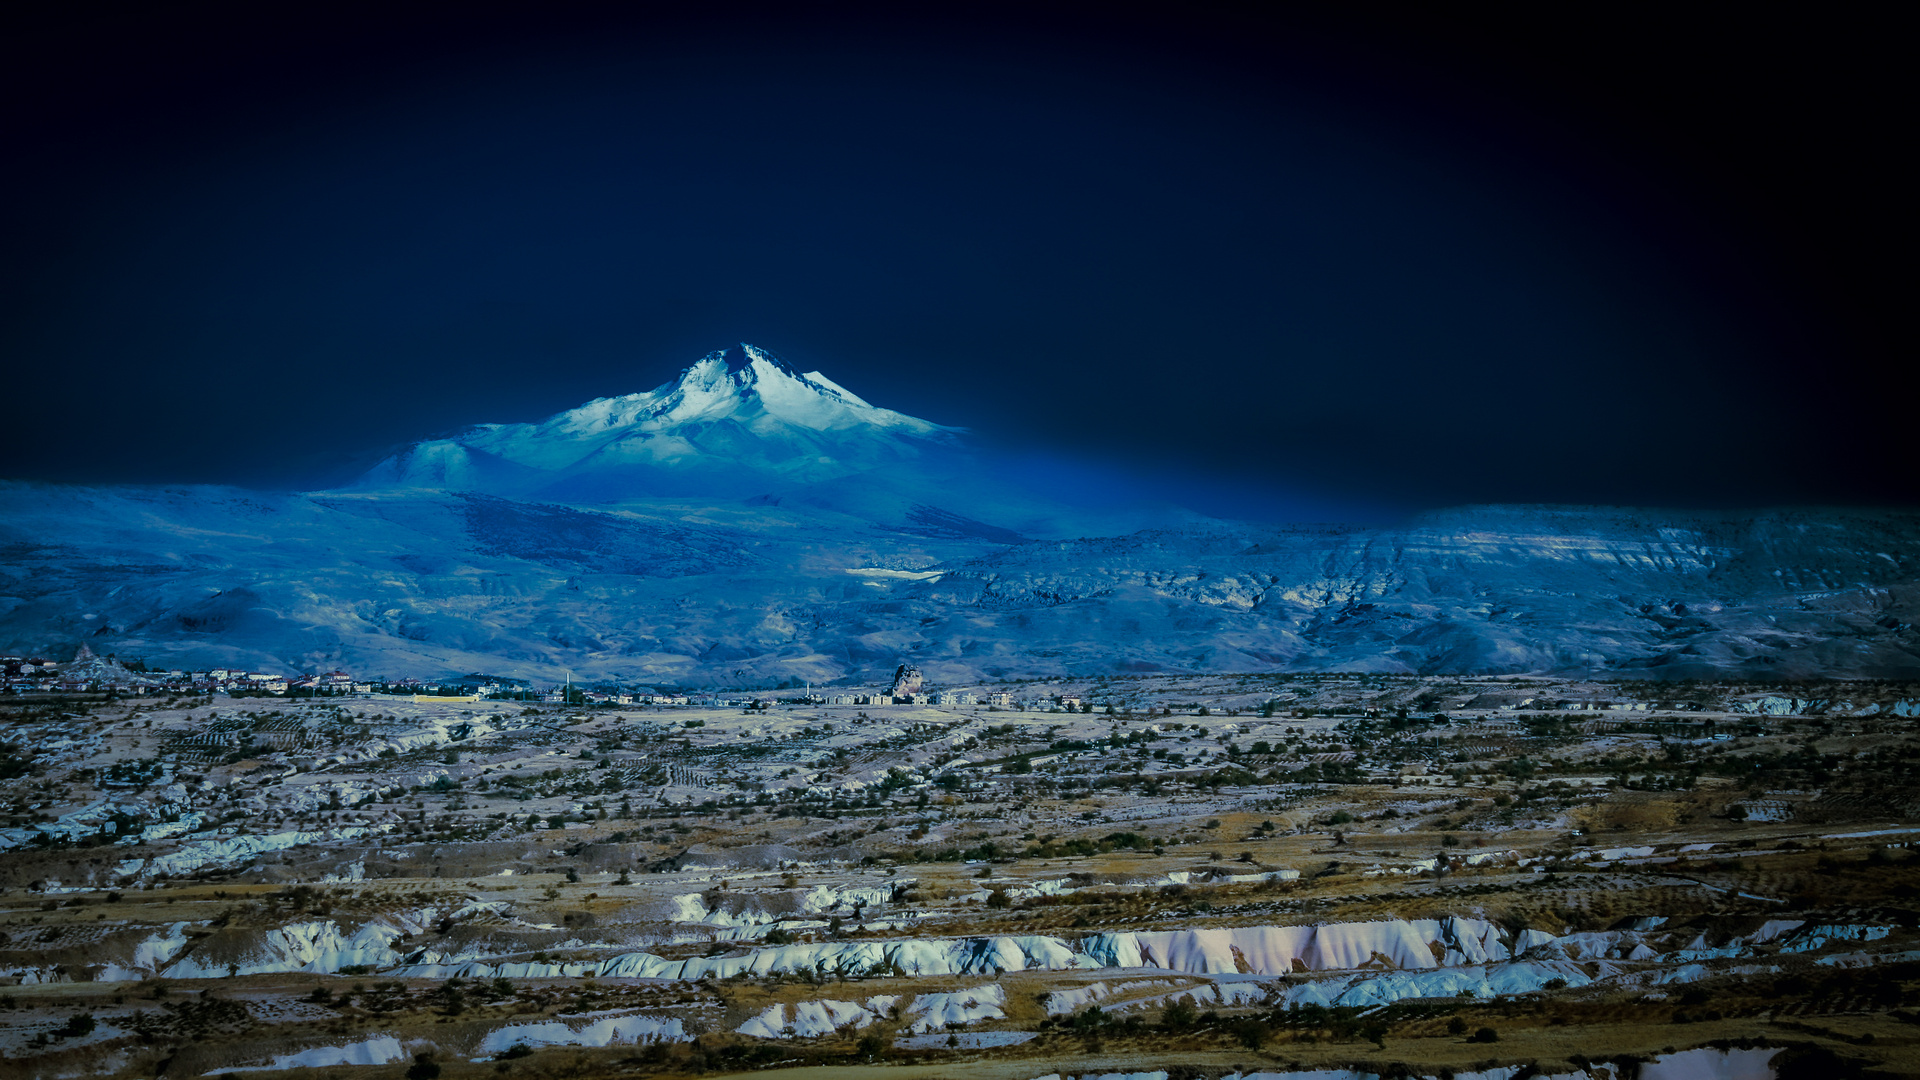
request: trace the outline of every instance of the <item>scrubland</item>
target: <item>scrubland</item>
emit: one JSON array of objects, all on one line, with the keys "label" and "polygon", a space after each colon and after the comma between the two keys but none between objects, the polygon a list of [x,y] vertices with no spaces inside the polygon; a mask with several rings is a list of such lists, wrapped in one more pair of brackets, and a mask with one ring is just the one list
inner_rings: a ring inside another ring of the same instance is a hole
[{"label": "scrubland", "polygon": [[1384,1076],[1920,1075],[1920,869],[1914,722],[1920,687],[1864,683],[1793,686],[1390,677],[1158,677],[1005,686],[1026,708],[838,706],[802,699],[751,707],[618,709],[386,699],[22,698],[0,701],[0,1047],[7,1071],[26,1076],[570,1077],[748,1074],[1010,1078],[1126,1072],[1196,1076],[1339,1069]]}]

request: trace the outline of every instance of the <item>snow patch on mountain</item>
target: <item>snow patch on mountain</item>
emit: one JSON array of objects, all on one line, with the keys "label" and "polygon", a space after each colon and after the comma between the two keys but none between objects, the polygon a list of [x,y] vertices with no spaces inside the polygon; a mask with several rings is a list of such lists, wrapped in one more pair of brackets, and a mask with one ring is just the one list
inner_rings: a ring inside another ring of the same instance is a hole
[{"label": "snow patch on mountain", "polygon": [[565,481],[576,491],[596,473],[640,493],[648,491],[648,472],[720,467],[809,483],[863,472],[883,463],[912,458],[931,446],[956,446],[960,430],[872,405],[817,371],[802,373],[763,348],[742,344],[743,364],[730,368],[727,350],[714,351],[683,371],[677,379],[646,392],[598,399],[535,423],[479,425],[451,437],[419,443],[379,463],[357,486],[364,488],[416,487],[522,494]]}]

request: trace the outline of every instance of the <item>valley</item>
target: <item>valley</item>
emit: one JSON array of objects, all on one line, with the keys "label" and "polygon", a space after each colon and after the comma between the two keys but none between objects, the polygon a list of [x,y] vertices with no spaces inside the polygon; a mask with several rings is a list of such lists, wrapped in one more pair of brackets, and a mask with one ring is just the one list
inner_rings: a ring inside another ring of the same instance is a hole
[{"label": "valley", "polygon": [[1920,1075],[1920,764],[1913,721],[1920,715],[1920,517],[1906,509],[1704,511],[1479,505],[1360,525],[1228,521],[1161,504],[1101,502],[981,450],[965,432],[871,405],[831,380],[745,345],[708,355],[654,391],[599,399],[535,423],[481,425],[400,448],[355,482],[327,492],[0,483],[0,1050],[7,1073],[37,1078],[745,1076],[1206,1080],[1735,1080]]},{"label": "valley", "polygon": [[19,698],[0,705],[6,828],[0,831],[0,1005],[11,1068],[29,1076],[396,1076],[429,1063],[444,1076],[687,1075],[817,1067],[845,1074],[1022,1077],[1143,1072],[1504,1076],[1526,1063],[1549,1075],[1763,1075],[1843,1066],[1894,1076],[1920,1068],[1912,1008],[1920,978],[1912,726],[1920,684],[1692,682],[1350,675],[1148,675],[978,685],[1015,706],[836,705],[790,693],[727,708],[427,701],[367,694],[303,702],[216,696]]}]

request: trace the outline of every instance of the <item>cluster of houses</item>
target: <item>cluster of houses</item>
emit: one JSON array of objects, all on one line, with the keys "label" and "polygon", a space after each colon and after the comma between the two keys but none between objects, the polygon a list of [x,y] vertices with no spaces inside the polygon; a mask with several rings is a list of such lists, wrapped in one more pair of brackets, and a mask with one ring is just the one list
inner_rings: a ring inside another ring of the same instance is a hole
[{"label": "cluster of houses", "polygon": [[[942,691],[933,693],[916,691],[907,693],[844,694],[832,696],[827,702],[836,705],[907,705],[949,707],[973,706],[982,704],[981,696],[971,692],[955,691]],[[986,695],[985,705],[1001,708],[1013,708],[1016,704],[1009,693],[993,693]]]},{"label": "cluster of houses", "polygon": [[72,661],[64,663],[42,657],[0,656],[0,691],[18,693],[82,693],[113,689],[125,693],[199,693],[260,694],[280,696],[327,696],[375,693],[424,697],[515,698],[545,702],[632,705],[687,705],[688,695],[667,693],[625,693],[588,690],[568,684],[537,692],[524,680],[475,674],[451,680],[402,679],[373,681],[356,678],[342,670],[294,676],[234,668],[191,669],[150,669],[138,660],[123,664],[114,656],[99,657],[83,644]]},{"label": "cluster of houses", "polygon": [[59,680],[58,665],[53,660],[37,657],[27,658],[16,656],[0,656],[0,679],[4,680],[6,689],[18,692],[55,688]]},{"label": "cluster of houses", "polygon": [[[38,657],[0,656],[0,688],[13,692],[85,692],[111,688],[134,693],[211,693],[319,696],[377,693],[425,698],[452,697],[473,700],[501,698],[568,704],[683,706],[687,705],[764,707],[772,701],[667,692],[628,692],[588,689],[569,683],[538,691],[525,680],[477,674],[449,680],[405,679],[373,681],[357,679],[343,670],[292,676],[233,668],[157,670],[136,661],[124,666],[111,656],[97,657],[83,646],[71,664]],[[820,696],[808,691],[807,700],[838,705],[970,707],[982,704],[1004,709],[1026,707],[1007,693],[978,694],[965,691],[925,691],[916,679],[885,692]]]},{"label": "cluster of houses", "polygon": [[[630,706],[738,706],[766,708],[775,702],[754,697],[736,699],[707,694],[589,689],[569,683],[538,691],[527,680],[476,673],[454,679],[424,680],[411,678],[372,681],[356,678],[342,670],[292,676],[233,668],[149,670],[140,660],[122,664],[114,656],[98,657],[82,644],[72,663],[63,663],[40,657],[0,656],[0,689],[9,692],[86,692],[114,689],[124,693],[226,693],[305,697],[372,693],[472,700],[499,698],[566,704]],[[846,693],[825,697],[808,690],[805,701],[838,705],[970,707],[982,704],[1003,709],[1027,708],[1029,704],[1003,692],[982,695],[967,691],[928,691],[921,686],[920,672],[903,664],[889,691],[872,693]],[[1039,707],[1061,708],[1063,699],[1057,697]],[[1075,698],[1063,701],[1069,710],[1080,704]]]},{"label": "cluster of houses", "polygon": [[[962,691],[931,692],[924,686],[925,676],[916,666],[903,663],[896,670],[890,688],[883,693],[863,694],[840,694],[826,700],[834,705],[900,705],[954,707],[974,706],[981,704],[979,694]],[[988,694],[986,705],[1010,709],[1015,703],[1009,693]]]},{"label": "cluster of houses", "polygon": [[109,688],[135,692],[181,691],[246,687],[272,688],[272,692],[285,692],[287,683],[284,676],[224,669],[208,672],[195,672],[182,669],[150,671],[140,664],[122,665],[114,656],[98,657],[83,645],[72,662],[64,663],[40,657],[0,656],[0,686],[11,692],[84,692]]},{"label": "cluster of houses", "polygon": [[694,702],[688,695],[676,694],[608,692],[573,688],[570,693],[567,687],[557,687],[541,695],[539,700],[549,703],[570,703],[625,705],[687,705]]},{"label": "cluster of houses", "polygon": [[44,692],[87,692],[111,688],[129,693],[202,693],[214,691],[282,695],[290,693],[339,694],[371,691],[371,683],[357,682],[343,670],[295,677],[279,674],[231,668],[215,668],[206,670],[172,669],[147,669],[143,664],[121,665],[114,656],[99,658],[83,648],[73,661],[65,664],[39,657],[0,656],[0,687],[15,693]]}]

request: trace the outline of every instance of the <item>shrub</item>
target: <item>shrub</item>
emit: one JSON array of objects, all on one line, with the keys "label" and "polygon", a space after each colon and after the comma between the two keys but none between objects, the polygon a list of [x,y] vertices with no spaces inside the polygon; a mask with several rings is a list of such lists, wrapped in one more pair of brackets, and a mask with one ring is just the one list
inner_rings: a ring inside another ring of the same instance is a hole
[{"label": "shrub", "polygon": [[1498,1041],[1499,1035],[1493,1027],[1480,1027],[1466,1041],[1477,1043],[1490,1043]]},{"label": "shrub", "polygon": [[1198,1016],[1195,1006],[1183,1000],[1169,1005],[1162,1014],[1161,1025],[1166,1028],[1174,1030],[1183,1030],[1191,1027],[1196,1023]]},{"label": "shrub", "polygon": [[96,1022],[92,1014],[80,1013],[70,1017],[62,1027],[53,1033],[58,1037],[81,1037],[90,1033],[96,1028]]},{"label": "shrub", "polygon": [[1074,1015],[1065,1023],[1070,1029],[1081,1031],[1090,1031],[1109,1025],[1113,1019],[1098,1006],[1090,1006],[1085,1010]]}]

